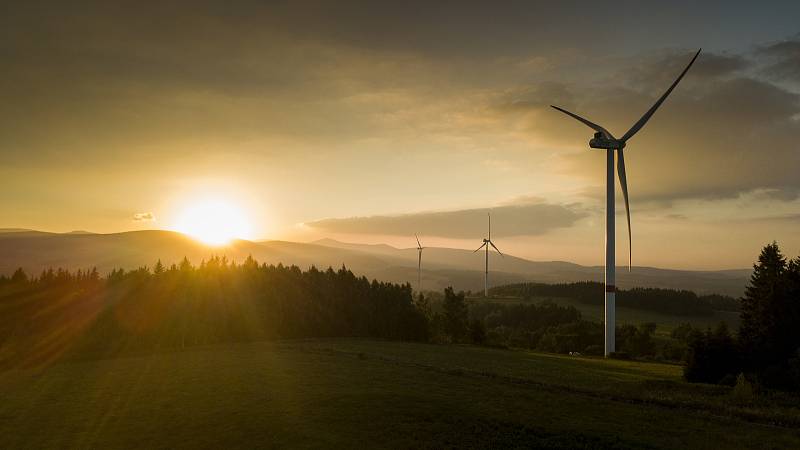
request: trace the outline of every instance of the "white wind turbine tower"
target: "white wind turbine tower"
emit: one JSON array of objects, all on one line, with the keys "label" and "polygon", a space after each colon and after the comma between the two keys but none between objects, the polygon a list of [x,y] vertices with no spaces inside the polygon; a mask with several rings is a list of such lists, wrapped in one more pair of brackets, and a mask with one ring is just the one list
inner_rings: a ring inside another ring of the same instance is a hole
[{"label": "white wind turbine tower", "polygon": [[421,286],[421,262],[422,252],[425,248],[426,247],[422,247],[418,237],[415,233],[415,237],[418,244],[417,251],[418,249],[418,293],[422,293]]},{"label": "white wind turbine tower", "polygon": [[627,141],[643,127],[680,81],[700,54],[699,49],[684,70],[667,90],[655,103],[620,139],[616,139],[611,133],[604,128],[590,121],[556,106],[552,107],[568,115],[595,130],[594,138],[589,141],[590,148],[606,149],[607,171],[607,187],[606,192],[607,200],[606,223],[605,290],[605,329],[604,352],[606,356],[615,351],[615,223],[614,150],[618,153],[617,169],[625,203],[629,238],[629,271],[631,266],[631,236],[629,203],[623,150]]},{"label": "white wind turbine tower", "polygon": [[485,247],[485,275],[484,296],[488,299],[488,288],[489,280],[488,282],[489,264],[489,246],[493,247],[503,258],[504,256],[494,244],[491,239],[491,220],[490,213],[487,213],[488,221],[488,238],[483,238],[483,244],[477,249],[473,253],[478,251]]}]

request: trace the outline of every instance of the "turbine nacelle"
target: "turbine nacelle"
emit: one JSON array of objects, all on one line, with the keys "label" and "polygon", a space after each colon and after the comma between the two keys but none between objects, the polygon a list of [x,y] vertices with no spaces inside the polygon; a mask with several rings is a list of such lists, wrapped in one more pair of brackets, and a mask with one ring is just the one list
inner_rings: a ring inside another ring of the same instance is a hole
[{"label": "turbine nacelle", "polygon": [[594,138],[589,141],[589,145],[591,148],[602,149],[623,149],[625,146],[625,142],[621,140],[610,138],[605,137],[602,133],[598,132],[594,134]]}]

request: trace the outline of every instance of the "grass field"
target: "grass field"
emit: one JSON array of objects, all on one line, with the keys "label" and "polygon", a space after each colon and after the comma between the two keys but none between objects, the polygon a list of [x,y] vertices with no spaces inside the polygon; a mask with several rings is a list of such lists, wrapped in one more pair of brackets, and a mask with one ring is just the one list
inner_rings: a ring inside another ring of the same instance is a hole
[{"label": "grass field", "polygon": [[0,372],[0,448],[359,448],[800,448],[800,402],[797,397],[763,395],[750,405],[734,405],[728,388],[683,383],[679,366],[563,356],[465,346],[447,346],[344,339],[225,345],[103,360],[65,362],[43,369]]},{"label": "grass field", "polygon": [[[739,312],[716,311],[710,316],[681,316],[617,306],[616,311],[617,325],[628,324],[637,324],[645,322],[652,322],[657,324],[656,335],[667,336],[678,325],[689,322],[693,326],[702,330],[709,328],[714,329],[721,322],[726,322],[730,329],[737,329],[739,322]],[[573,306],[579,311],[585,319],[602,323],[604,313],[602,305],[591,305],[567,298],[553,297],[535,297],[528,301],[539,302],[547,300],[562,306]],[[494,297],[487,301],[510,304],[526,302],[522,298],[514,297]],[[488,300],[476,297],[468,300],[472,302]]]}]

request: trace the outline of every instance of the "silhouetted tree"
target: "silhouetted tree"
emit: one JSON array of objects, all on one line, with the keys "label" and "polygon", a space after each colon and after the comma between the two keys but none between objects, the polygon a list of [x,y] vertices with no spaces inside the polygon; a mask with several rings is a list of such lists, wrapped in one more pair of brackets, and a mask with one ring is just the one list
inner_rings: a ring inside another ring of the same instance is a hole
[{"label": "silhouetted tree", "polygon": [[469,323],[468,331],[471,343],[481,345],[485,343],[487,338],[486,331],[483,321],[476,319],[472,319]]},{"label": "silhouetted tree", "polygon": [[164,273],[165,271],[164,265],[162,263],[160,259],[156,262],[156,263],[153,270],[153,274],[156,275],[160,275]]},{"label": "silhouetted tree", "polygon": [[722,321],[713,333],[710,329],[703,334],[693,336],[688,346],[687,363],[684,369],[684,376],[688,382],[718,383],[728,375],[735,375],[741,371],[741,356],[737,345],[730,333],[726,324]]},{"label": "silhouetted tree", "polygon": [[777,244],[773,242],[762,249],[741,303],[739,338],[740,344],[747,355],[750,368],[757,370],[786,358],[797,349],[798,342],[791,335],[796,335],[797,323],[789,320],[794,317],[798,299],[792,299],[788,280],[786,259],[781,253]]},{"label": "silhouetted tree", "polygon": [[24,283],[28,281],[28,277],[24,270],[21,268],[19,268],[15,270],[16,271],[12,274],[11,281],[13,283]]},{"label": "silhouetted tree", "polygon": [[447,287],[444,292],[444,300],[442,305],[444,310],[444,331],[453,341],[458,342],[463,338],[466,332],[468,313],[468,308],[465,300],[465,296],[464,292],[455,293],[452,287]]},{"label": "silhouetted tree", "polygon": [[641,323],[638,327],[631,325],[624,325],[617,328],[616,336],[619,350],[633,356],[641,357],[644,356],[653,356],[655,353],[655,344],[651,338],[656,329],[656,323]]}]

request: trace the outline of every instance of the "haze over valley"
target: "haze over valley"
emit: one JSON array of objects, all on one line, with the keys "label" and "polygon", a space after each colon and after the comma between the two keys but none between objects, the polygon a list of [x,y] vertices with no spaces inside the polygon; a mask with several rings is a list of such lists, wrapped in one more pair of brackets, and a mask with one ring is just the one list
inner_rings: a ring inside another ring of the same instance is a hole
[{"label": "haze over valley", "polygon": [[[357,274],[384,281],[417,284],[417,252],[415,248],[397,248],[383,244],[356,244],[324,239],[309,243],[281,241],[259,241],[237,240],[225,246],[210,246],[177,232],[151,230],[110,234],[78,233],[49,233],[26,230],[0,231],[0,274],[9,275],[20,266],[33,276],[48,268],[86,269],[95,267],[103,274],[119,268],[129,270],[144,266],[152,267],[159,258],[166,265],[179,263],[185,256],[196,265],[214,255],[223,256],[240,263],[250,256],[263,263],[272,264],[296,265],[303,269],[313,266],[321,269],[347,267]],[[655,287],[692,290],[700,294],[717,293],[738,297],[742,294],[751,270],[695,271],[635,266],[630,273],[625,266],[619,268],[619,284],[621,288],[642,287]],[[529,281],[556,283],[583,281],[603,281],[603,266],[584,266],[564,261],[532,261],[510,255],[491,254],[491,285],[497,285]],[[424,290],[440,291],[449,285],[460,290],[479,291],[483,286],[483,254],[461,249],[430,247],[425,250],[425,268],[422,279]]]}]

